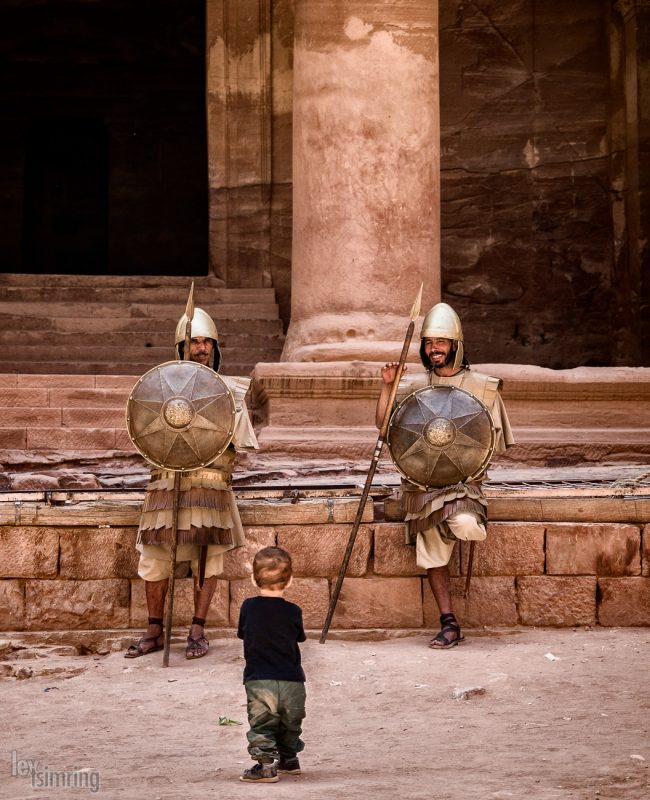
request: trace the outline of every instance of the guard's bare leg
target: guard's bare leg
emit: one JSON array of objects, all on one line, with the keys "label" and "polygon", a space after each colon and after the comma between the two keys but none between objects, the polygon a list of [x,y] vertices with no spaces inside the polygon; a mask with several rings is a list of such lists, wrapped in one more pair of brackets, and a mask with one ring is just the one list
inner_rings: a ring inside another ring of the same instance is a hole
[{"label": "guard's bare leg", "polygon": [[[149,618],[163,618],[165,602],[168,589],[168,578],[157,581],[145,581],[145,591],[148,614]],[[146,635],[149,636],[159,636],[162,632],[162,625],[154,624],[149,624]]]},{"label": "guard's bare leg", "polygon": [[446,649],[455,646],[464,639],[462,632],[454,614],[451,600],[450,581],[448,565],[441,567],[427,569],[427,577],[440,611],[441,631],[430,641],[429,646],[435,649]]},{"label": "guard's bare leg", "polygon": [[449,570],[447,565],[439,567],[431,568],[427,569],[427,577],[435,599],[439,609],[440,614],[453,613],[450,588],[450,583]]},{"label": "guard's bare leg", "polygon": [[[195,618],[206,619],[208,615],[210,604],[217,586],[218,576],[211,576],[204,579],[203,587],[199,590],[198,585],[198,579],[194,577]],[[204,633],[203,627],[199,625],[193,624],[190,629],[190,637],[194,639],[200,638]]]}]

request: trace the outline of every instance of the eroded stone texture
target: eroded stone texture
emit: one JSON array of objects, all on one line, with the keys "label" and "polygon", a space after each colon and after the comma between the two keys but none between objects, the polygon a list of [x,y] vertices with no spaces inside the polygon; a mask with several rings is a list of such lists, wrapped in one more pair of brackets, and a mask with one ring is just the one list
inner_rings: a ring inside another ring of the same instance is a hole
[{"label": "eroded stone texture", "polygon": [[[175,579],[173,619],[173,626],[189,626],[194,615],[194,609],[193,578]],[[206,626],[223,627],[228,626],[229,585],[227,581],[219,580],[206,619]],[[130,627],[146,627],[148,618],[145,591],[145,582],[135,578],[131,583]]]},{"label": "eroded stone texture", "polygon": [[59,548],[59,535],[57,529],[32,527],[4,527],[0,528],[0,577],[19,578],[39,577],[43,578],[56,576],[57,572]]},{"label": "eroded stone texture", "polygon": [[86,581],[44,580],[29,581],[26,585],[25,606],[25,629],[32,630],[81,629],[102,628],[129,628],[129,581],[125,579],[107,579]]},{"label": "eroded stone texture", "polygon": [[60,559],[59,574],[64,579],[85,580],[111,578],[132,578],[136,576],[139,554],[135,547],[137,532],[134,528],[110,528],[106,529],[64,528],[60,530]]},{"label": "eroded stone texture", "polygon": [[[488,535],[485,541],[477,542],[474,550],[473,575],[481,576],[512,575],[540,575],[544,573],[544,524],[498,523],[488,523]],[[463,573],[467,571],[470,544],[465,542],[461,544]]]},{"label": "eroded stone texture", "polygon": [[423,0],[402,4],[368,3],[360,0],[326,5],[319,0],[302,0],[295,8],[294,78],[292,315],[282,360],[315,361],[392,358],[404,338],[404,319],[412,305],[421,282],[425,283],[424,308],[438,299],[439,124],[437,94],[437,5]]},{"label": "eroded stone texture", "polygon": [[[278,530],[278,545],[291,553],[294,573],[308,577],[336,577],[340,571],[350,535],[350,526],[326,525],[317,526],[284,526]],[[360,577],[367,572],[372,537],[370,528],[364,525],[359,527],[345,575]]]},{"label": "eroded stone texture", "polygon": [[593,625],[596,621],[596,577],[573,577],[569,578],[538,576],[517,578],[517,597],[520,620],[523,625],[557,626],[562,627],[580,624]]},{"label": "eroded stone texture", "polygon": [[[374,572],[378,575],[407,576],[425,575],[425,570],[418,567],[416,563],[415,546],[406,544],[404,524],[384,524],[376,526],[374,534]],[[460,559],[459,548],[455,546],[448,567],[451,576],[458,576],[460,572]]]},{"label": "eroded stone texture", "polygon": [[273,528],[260,527],[260,528],[247,527],[245,531],[246,543],[243,547],[234,548],[224,554],[224,569],[221,577],[230,580],[248,577],[252,574],[252,562],[255,555],[262,548],[276,545],[276,534]]},{"label": "eroded stone texture", "polygon": [[397,628],[420,627],[422,623],[422,599],[421,580],[417,578],[350,578],[345,580],[342,586],[332,623],[333,627],[348,628],[367,628],[378,627]]},{"label": "eroded stone texture", "polygon": [[394,576],[411,576],[424,575],[426,571],[417,566],[415,556],[415,547],[405,543],[405,526],[401,524],[385,524],[374,527],[374,571],[377,575]]},{"label": "eroded stone texture", "polygon": [[632,525],[612,525],[591,523],[566,525],[558,524],[547,525],[547,574],[586,574],[610,576],[624,576],[639,575],[641,570],[640,548],[641,536],[639,527]]},{"label": "eroded stone texture", "polygon": [[650,575],[650,525],[645,525],[642,530],[642,575],[646,577]]},{"label": "eroded stone texture", "polygon": [[25,597],[24,581],[18,580],[6,580],[0,580],[0,630],[22,630],[24,625]]},{"label": "eroded stone texture", "polygon": [[538,4],[511,0],[467,4],[458,0],[443,0],[440,5],[441,185],[443,296],[461,315],[470,359],[560,367],[578,364],[607,365],[615,352],[615,338],[606,320],[610,320],[612,253],[610,205],[610,146],[608,138],[608,99],[610,88],[607,4],[576,2]]},{"label": "eroded stone texture", "polygon": [[[300,578],[294,578],[293,584],[284,596],[286,600],[297,604],[301,607],[303,615],[303,623],[305,628],[321,628],[325,620],[329,603],[329,584],[326,579]],[[230,625],[237,627],[241,605],[246,598],[255,596],[259,593],[249,580],[238,580],[230,583]]]},{"label": "eroded stone texture", "polygon": [[[464,598],[465,578],[452,578],[451,584],[454,612],[461,626],[474,627],[483,626],[513,626],[518,624],[515,583],[514,577],[477,577],[471,579],[469,600]],[[423,590],[424,626],[437,631],[440,627],[440,613],[428,583],[423,581]]]},{"label": "eroded stone texture", "polygon": [[650,579],[643,577],[630,577],[628,578],[599,578],[598,583],[599,594],[598,613],[598,622],[604,626],[645,626],[650,625]]}]

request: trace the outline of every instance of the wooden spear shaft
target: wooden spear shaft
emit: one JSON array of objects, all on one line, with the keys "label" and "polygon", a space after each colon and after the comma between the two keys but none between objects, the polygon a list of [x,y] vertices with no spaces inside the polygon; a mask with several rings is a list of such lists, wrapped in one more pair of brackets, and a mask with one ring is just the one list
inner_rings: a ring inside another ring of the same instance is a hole
[{"label": "wooden spear shaft", "polygon": [[[168,668],[173,615],[175,576],[178,542],[178,513],[180,496],[181,472],[177,470],[174,475],[172,521],[172,541],[170,551],[170,575],[168,583],[168,600],[165,627],[164,648],[162,666]],[[193,293],[194,283],[192,282],[186,308],[186,315],[187,319],[185,333],[183,360],[187,361],[190,357],[191,327],[194,311]]]},{"label": "wooden spear shaft", "polygon": [[359,504],[337,580],[331,598],[326,619],[319,640],[321,644],[325,643],[340,593],[367,500],[386,436],[391,415],[399,383],[403,372],[414,330],[415,322],[420,312],[422,285],[411,311],[410,320],[395,376],[392,384],[388,402]]}]

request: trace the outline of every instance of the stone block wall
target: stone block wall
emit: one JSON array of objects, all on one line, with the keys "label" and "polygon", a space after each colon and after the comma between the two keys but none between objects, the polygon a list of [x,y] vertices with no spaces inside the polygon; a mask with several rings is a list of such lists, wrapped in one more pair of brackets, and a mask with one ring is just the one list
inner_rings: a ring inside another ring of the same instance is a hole
[{"label": "stone block wall", "polygon": [[[508,521],[491,521],[487,541],[476,546],[469,601],[464,599],[469,547],[465,542],[457,547],[450,565],[457,615],[465,626],[501,626],[650,625],[650,572],[648,561],[650,527],[647,523]],[[139,501],[123,500],[119,524],[111,528],[116,508],[95,506],[92,517],[82,502],[76,510],[68,507],[41,509],[41,523],[37,506],[27,516],[31,524],[12,524],[4,512],[0,519],[0,631],[36,631],[143,628],[147,617],[143,581],[137,577],[136,535]],[[295,580],[286,597],[302,605],[306,628],[321,630],[358,503],[354,497],[293,502],[281,500],[239,501],[247,537],[246,547],[228,553],[208,620],[208,627],[227,629],[236,626],[241,602],[256,592],[250,581],[252,557],[260,547],[277,544],[293,554]],[[367,504],[331,627],[342,629],[431,629],[437,627],[438,613],[423,570],[416,567],[414,549],[405,543],[403,522],[374,521],[371,503]],[[175,625],[189,625],[192,615],[192,577],[176,579]]]}]

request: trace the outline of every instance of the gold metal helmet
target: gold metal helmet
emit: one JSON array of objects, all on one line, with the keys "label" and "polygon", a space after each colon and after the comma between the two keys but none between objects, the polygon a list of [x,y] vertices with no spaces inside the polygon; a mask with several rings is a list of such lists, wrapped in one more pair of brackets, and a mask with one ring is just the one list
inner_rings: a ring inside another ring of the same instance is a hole
[{"label": "gold metal helmet", "polygon": [[462,366],[464,356],[463,335],[460,319],[452,307],[445,303],[441,302],[432,307],[424,318],[420,335],[421,339],[432,338],[443,338],[452,340],[456,342],[456,353],[453,368],[458,369]]},{"label": "gold metal helmet", "polygon": [[[218,371],[221,359],[221,354],[219,349],[217,327],[211,317],[201,308],[195,307],[192,319],[191,328],[191,334],[192,338],[199,337],[209,338],[213,340],[214,344],[214,360],[212,368],[216,371]],[[185,332],[187,321],[187,314],[183,314],[177,323],[175,335],[175,344],[179,358],[182,358],[182,351],[185,340]]]}]

